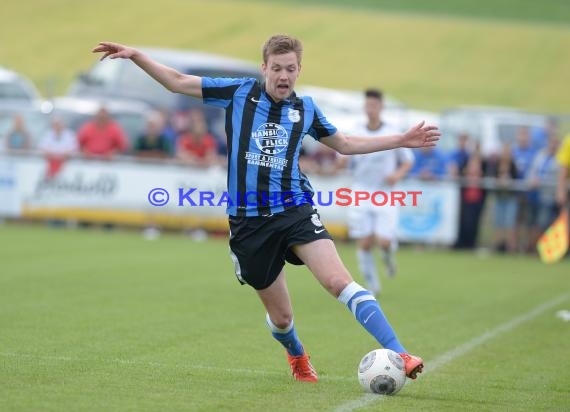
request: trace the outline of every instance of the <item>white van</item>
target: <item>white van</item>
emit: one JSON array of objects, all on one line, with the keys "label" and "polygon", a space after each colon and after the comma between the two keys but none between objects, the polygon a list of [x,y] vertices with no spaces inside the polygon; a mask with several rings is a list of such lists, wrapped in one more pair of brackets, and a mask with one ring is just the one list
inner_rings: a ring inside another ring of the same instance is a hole
[{"label": "white van", "polygon": [[40,96],[38,91],[33,83],[28,79],[22,75],[8,69],[0,67],[0,102],[12,101],[25,102],[31,103],[39,100]]},{"label": "white van", "polygon": [[[153,79],[141,69],[129,60],[121,59],[106,59],[96,63],[85,73],[81,73],[75,80],[67,94],[74,97],[86,97],[100,99],[130,99],[142,101],[155,108],[171,111],[186,110],[202,102],[188,96],[171,93]],[[245,77],[262,78],[259,66],[245,61],[201,52],[154,48],[138,48],[153,59],[159,62],[174,68],[182,73],[191,74],[200,76],[241,78]]]},{"label": "white van", "polygon": [[531,144],[537,148],[543,147],[546,143],[546,134],[549,123],[554,119],[559,121],[561,134],[565,133],[566,124],[563,116],[553,116],[545,114],[533,113],[518,109],[499,107],[460,107],[442,111],[440,128],[444,137],[439,145],[445,150],[454,149],[457,143],[457,135],[467,133],[473,141],[479,141],[483,156],[498,152],[504,143],[514,144],[518,128],[527,127],[531,133]]}]

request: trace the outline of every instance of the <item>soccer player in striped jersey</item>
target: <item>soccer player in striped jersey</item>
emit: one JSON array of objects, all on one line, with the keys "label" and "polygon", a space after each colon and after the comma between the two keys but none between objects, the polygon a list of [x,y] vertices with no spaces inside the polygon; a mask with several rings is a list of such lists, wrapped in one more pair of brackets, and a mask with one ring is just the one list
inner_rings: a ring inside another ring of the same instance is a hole
[{"label": "soccer player in striped jersey", "polygon": [[101,42],[92,52],[103,53],[102,57],[130,59],[168,90],[204,99],[204,103],[225,108],[228,145],[228,209],[230,232],[230,251],[238,281],[254,287],[266,310],[266,321],[274,337],[284,346],[294,378],[299,381],[316,382],[318,377],[296,332],[293,321],[293,313],[284,271],[285,262],[306,265],[325,289],[347,307],[359,322],[382,346],[400,353],[405,362],[407,375],[412,378],[424,367],[421,358],[409,354],[400,342],[373,295],[355,282],[341,260],[331,238],[309,200],[313,190],[308,180],[298,169],[302,137],[307,134],[342,154],[369,153],[401,147],[433,147],[441,135],[436,127],[421,123],[402,134],[375,138],[354,136],[348,137],[331,125],[309,97],[296,96],[293,88],[301,70],[302,46],[300,41],[287,35],[274,35],[263,46],[263,61],[261,68],[265,78],[263,83],[250,79],[207,78],[182,73],[151,59],[136,49],[115,43]]},{"label": "soccer player in striped jersey", "polygon": [[[384,206],[377,206],[368,202],[358,206],[351,206],[348,213],[350,238],[357,239],[357,258],[360,270],[369,290],[376,295],[379,295],[381,288],[373,253],[374,246],[378,246],[381,252],[387,275],[392,278],[396,273],[396,265],[394,255],[398,245],[397,236],[397,228],[399,217],[399,205],[389,203]],[[349,162],[352,180],[351,189],[355,191],[364,191],[372,193],[381,191],[387,193],[394,189],[396,184],[409,173],[414,161],[414,156],[411,149],[402,147],[398,149],[343,157],[343,163]],[[383,107],[383,96],[381,91],[376,89],[365,90],[365,110],[368,121],[358,129],[354,130],[355,134],[374,138],[378,136],[393,135],[399,133],[399,129],[383,120],[381,114]]]}]

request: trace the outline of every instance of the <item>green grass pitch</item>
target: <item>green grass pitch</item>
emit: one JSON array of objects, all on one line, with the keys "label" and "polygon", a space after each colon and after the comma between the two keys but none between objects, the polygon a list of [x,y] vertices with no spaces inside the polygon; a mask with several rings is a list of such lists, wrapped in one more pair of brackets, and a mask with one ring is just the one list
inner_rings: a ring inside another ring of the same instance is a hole
[{"label": "green grass pitch", "polygon": [[[137,233],[69,230],[0,225],[0,411],[223,411],[264,411],[269,410],[332,411],[364,396],[355,376],[360,357],[378,346],[352,318],[350,312],[322,290],[306,269],[288,266],[287,271],[299,333],[322,379],[317,385],[292,382],[284,354],[265,326],[263,309],[252,290],[236,282],[225,239],[212,239],[199,244],[174,233],[149,243]],[[554,316],[559,309],[570,309],[568,261],[547,267],[530,257],[480,257],[470,254],[404,249],[398,253],[400,273],[395,280],[385,280],[381,304],[408,350],[421,355],[429,366],[431,361],[561,295],[566,299],[524,322],[498,333],[404,388],[397,396],[364,402],[362,410],[557,410],[568,409],[570,324]],[[339,244],[339,251],[353,273],[356,268],[353,245]]]}]

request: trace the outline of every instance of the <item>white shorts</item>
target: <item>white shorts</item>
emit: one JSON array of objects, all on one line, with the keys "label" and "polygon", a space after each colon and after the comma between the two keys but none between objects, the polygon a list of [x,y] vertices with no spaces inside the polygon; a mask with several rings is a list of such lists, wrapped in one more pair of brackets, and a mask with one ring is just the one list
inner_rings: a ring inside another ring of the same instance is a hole
[{"label": "white shorts", "polygon": [[397,241],[397,231],[399,216],[399,206],[362,206],[351,206],[348,212],[349,230],[349,236],[354,239],[363,238],[372,235],[385,239]]}]

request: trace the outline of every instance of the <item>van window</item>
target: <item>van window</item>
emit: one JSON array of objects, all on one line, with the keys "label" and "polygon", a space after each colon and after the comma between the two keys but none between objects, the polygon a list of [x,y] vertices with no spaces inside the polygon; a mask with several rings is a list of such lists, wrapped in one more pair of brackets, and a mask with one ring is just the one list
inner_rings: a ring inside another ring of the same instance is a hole
[{"label": "van window", "polygon": [[119,60],[107,60],[103,62],[93,66],[89,73],[89,83],[94,84],[103,89],[110,88],[114,86],[113,84],[116,80],[121,69],[121,66],[126,66],[123,61]]},{"label": "van window", "polygon": [[132,64],[124,64],[118,80],[115,95],[122,97],[141,99],[156,107],[172,108],[175,104],[176,99],[173,94],[152,78],[136,65]]}]

